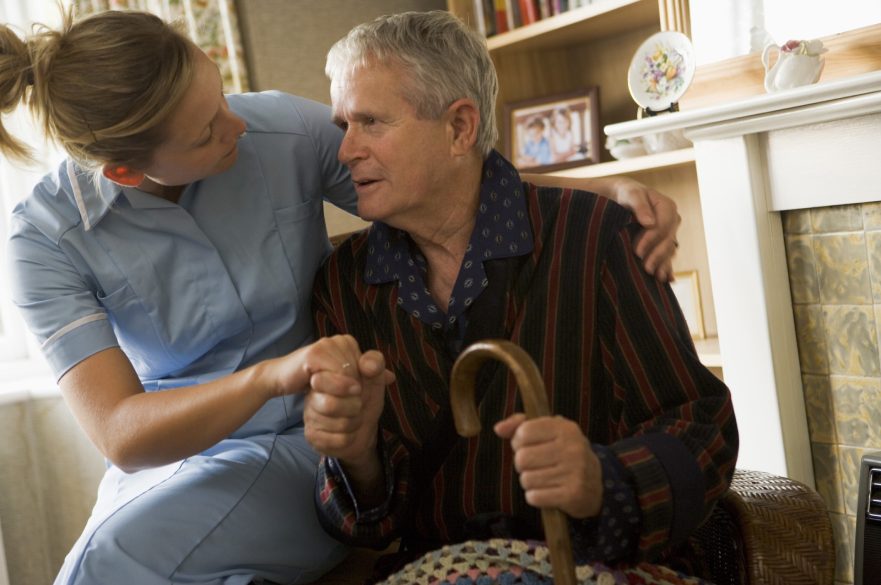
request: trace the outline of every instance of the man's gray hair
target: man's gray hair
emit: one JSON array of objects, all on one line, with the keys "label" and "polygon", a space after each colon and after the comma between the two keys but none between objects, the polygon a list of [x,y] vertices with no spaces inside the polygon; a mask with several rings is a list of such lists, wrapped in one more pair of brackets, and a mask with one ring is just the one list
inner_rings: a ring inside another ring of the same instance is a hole
[{"label": "man's gray hair", "polygon": [[460,98],[472,98],[478,105],[480,120],[476,146],[484,156],[488,155],[499,138],[495,118],[495,104],[498,91],[498,79],[484,39],[447,11],[425,12],[408,12],[384,16],[356,27],[334,45],[328,53],[325,71],[331,81],[369,63],[402,66],[409,79],[402,88],[403,96],[422,119],[438,119],[451,104]]}]

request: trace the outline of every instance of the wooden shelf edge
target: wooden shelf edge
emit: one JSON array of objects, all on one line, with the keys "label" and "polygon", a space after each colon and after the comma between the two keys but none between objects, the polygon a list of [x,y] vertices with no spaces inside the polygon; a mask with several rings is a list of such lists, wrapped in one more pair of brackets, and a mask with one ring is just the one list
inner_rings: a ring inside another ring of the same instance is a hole
[{"label": "wooden shelf edge", "polygon": [[717,337],[707,337],[709,338],[694,340],[698,356],[703,364],[707,367],[713,367],[722,368],[723,366],[719,345],[719,341]]},{"label": "wooden shelf edge", "polygon": [[581,43],[593,36],[597,38],[613,35],[625,30],[636,28],[641,24],[658,24],[658,4],[656,0],[602,0],[590,5],[573,9],[487,38],[487,45],[490,52],[495,53],[512,50],[524,50],[550,46],[560,46],[573,42],[569,34],[561,37],[559,33],[572,33],[577,30]]},{"label": "wooden shelf edge", "polygon": [[549,175],[576,178],[592,178],[637,173],[685,165],[694,164],[695,156],[693,148],[682,149],[609,162],[570,168],[549,173]]}]

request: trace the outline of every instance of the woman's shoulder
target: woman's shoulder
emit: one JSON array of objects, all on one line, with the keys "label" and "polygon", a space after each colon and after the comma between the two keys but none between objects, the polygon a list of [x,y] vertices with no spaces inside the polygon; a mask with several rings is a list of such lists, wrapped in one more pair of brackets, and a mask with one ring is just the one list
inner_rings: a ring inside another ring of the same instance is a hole
[{"label": "woman's shoulder", "polygon": [[232,111],[246,120],[249,132],[301,134],[313,134],[316,124],[331,124],[331,111],[329,106],[306,98],[279,91],[269,91],[228,95],[227,99]]},{"label": "woman's shoulder", "polygon": [[12,212],[13,230],[30,228],[38,230],[51,240],[56,241],[67,231],[83,222],[66,173],[67,160],[61,162],[57,169],[45,175],[35,186],[31,193],[17,203]]}]

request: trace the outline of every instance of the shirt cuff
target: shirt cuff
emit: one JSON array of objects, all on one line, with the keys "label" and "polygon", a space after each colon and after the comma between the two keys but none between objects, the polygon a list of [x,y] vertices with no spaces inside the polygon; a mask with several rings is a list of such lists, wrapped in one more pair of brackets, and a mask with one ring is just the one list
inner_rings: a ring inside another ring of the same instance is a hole
[{"label": "shirt cuff", "polygon": [[384,443],[380,441],[378,448],[383,470],[383,476],[385,487],[385,497],[382,503],[372,508],[364,509],[359,504],[352,486],[341,465],[336,458],[327,457],[327,467],[328,471],[336,482],[344,487],[345,492],[353,505],[356,523],[375,523],[389,514],[394,488],[394,479],[392,473],[390,461]]},{"label": "shirt cuff", "polygon": [[604,446],[593,444],[592,448],[601,463],[603,487],[603,497],[601,511],[598,516],[581,520],[570,519],[570,528],[577,562],[610,562],[631,557],[638,544],[641,519],[639,506],[634,490],[626,480],[626,470],[611,450]]}]

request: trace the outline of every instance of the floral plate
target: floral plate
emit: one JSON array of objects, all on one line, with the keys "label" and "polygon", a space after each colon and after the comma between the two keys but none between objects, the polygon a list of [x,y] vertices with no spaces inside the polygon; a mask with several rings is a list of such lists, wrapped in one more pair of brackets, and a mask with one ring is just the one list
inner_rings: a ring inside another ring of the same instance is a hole
[{"label": "floral plate", "polygon": [[641,106],[655,112],[667,110],[684,94],[693,79],[695,67],[692,43],[686,35],[673,31],[664,31],[653,35],[643,42],[634,55],[628,71],[628,86],[633,99]]}]

